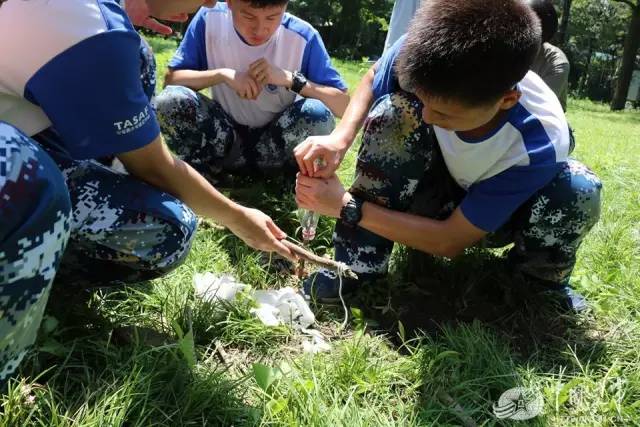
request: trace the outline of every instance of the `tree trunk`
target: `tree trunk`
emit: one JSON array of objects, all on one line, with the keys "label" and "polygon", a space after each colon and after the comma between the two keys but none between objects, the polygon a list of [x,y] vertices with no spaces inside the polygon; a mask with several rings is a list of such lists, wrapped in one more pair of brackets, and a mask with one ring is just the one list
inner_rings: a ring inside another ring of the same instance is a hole
[{"label": "tree trunk", "polygon": [[614,111],[624,109],[629,88],[635,66],[637,52],[640,45],[640,0],[636,4],[632,9],[632,14],[625,40],[621,66],[618,75],[613,99],[611,103],[611,109]]},{"label": "tree trunk", "polygon": [[582,74],[580,82],[579,80],[578,91],[580,97],[589,96],[588,90],[590,77],[590,72],[591,64],[593,56],[593,44],[594,42],[591,38],[589,42],[588,54],[584,72]]},{"label": "tree trunk", "polygon": [[360,12],[362,5],[362,0],[348,0],[341,3],[342,7],[335,26],[334,29],[337,33],[335,39],[338,46],[343,45],[349,45],[353,46],[360,30]]},{"label": "tree trunk", "polygon": [[566,45],[567,37],[568,26],[570,19],[570,12],[572,0],[563,0],[563,10],[560,24],[559,29],[557,35],[558,44],[564,47]]}]

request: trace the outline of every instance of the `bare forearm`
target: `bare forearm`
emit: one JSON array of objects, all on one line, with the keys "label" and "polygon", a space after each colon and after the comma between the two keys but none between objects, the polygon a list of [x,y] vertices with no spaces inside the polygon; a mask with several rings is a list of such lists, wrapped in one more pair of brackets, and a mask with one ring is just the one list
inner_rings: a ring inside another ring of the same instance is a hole
[{"label": "bare forearm", "polygon": [[124,153],[118,156],[131,175],[155,187],[172,195],[185,203],[198,214],[216,220],[224,225],[228,225],[230,220],[236,215],[240,206],[223,195],[219,192],[188,164],[174,157],[163,143],[160,136],[153,143],[134,152]]},{"label": "bare forearm", "polygon": [[196,91],[223,83],[225,83],[229,77],[230,69],[214,69],[212,70],[199,71],[195,70],[169,70],[165,76],[164,85],[179,85],[187,87]]},{"label": "bare forearm", "polygon": [[375,204],[366,202],[363,207],[363,216],[359,226],[388,239],[424,252],[439,256],[455,257],[463,248],[451,244],[450,234],[446,222],[432,219],[388,209]]},{"label": "bare forearm", "polygon": [[163,170],[161,175],[155,175],[152,179],[156,182],[148,182],[179,199],[193,209],[196,214],[213,219],[224,225],[228,225],[229,221],[236,215],[240,207],[239,205],[226,197],[218,191],[196,171],[187,163],[177,158],[173,158],[172,167]]},{"label": "bare forearm", "polygon": [[373,103],[374,97],[372,88],[374,72],[371,68],[363,78],[352,96],[343,116],[333,133],[338,136],[345,145],[344,150],[348,149],[355,139],[366,118],[370,108]]},{"label": "bare forearm", "polygon": [[303,89],[300,94],[307,98],[317,99],[323,102],[331,111],[336,117],[342,117],[349,103],[349,95],[339,89],[333,87],[320,85],[312,82],[308,82]]},{"label": "bare forearm", "polygon": [[[440,221],[389,209],[371,202],[363,202],[361,216],[358,226],[393,241],[436,255],[451,257],[455,256],[485,236],[486,232],[480,229],[467,220],[459,206],[447,219]],[[333,175],[327,178],[316,178],[298,174],[296,181],[296,200],[299,206],[335,218],[340,218],[343,209],[349,209],[348,213],[353,213],[351,203],[353,199],[353,195],[345,190],[337,176]]]}]

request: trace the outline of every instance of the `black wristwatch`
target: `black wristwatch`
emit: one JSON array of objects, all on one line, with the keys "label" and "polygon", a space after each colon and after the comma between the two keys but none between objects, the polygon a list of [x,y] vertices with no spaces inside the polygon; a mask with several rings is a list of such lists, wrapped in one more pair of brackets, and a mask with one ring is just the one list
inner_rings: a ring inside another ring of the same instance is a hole
[{"label": "black wristwatch", "polygon": [[306,77],[299,71],[297,70],[292,72],[292,85],[290,90],[298,94],[299,94],[306,85],[307,81]]},{"label": "black wristwatch", "polygon": [[342,220],[343,224],[350,228],[354,228],[358,225],[362,218],[362,208],[365,201],[355,196],[352,197],[342,208],[340,212],[340,219]]}]

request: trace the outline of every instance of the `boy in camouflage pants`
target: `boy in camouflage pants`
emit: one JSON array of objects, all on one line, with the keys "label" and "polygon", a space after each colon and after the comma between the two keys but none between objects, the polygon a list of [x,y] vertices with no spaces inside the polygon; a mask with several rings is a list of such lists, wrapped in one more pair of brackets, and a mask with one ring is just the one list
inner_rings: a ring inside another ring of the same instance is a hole
[{"label": "boy in camouflage pants", "polygon": [[[522,276],[533,286],[558,291],[561,304],[578,310],[585,307],[585,300],[568,286],[580,243],[599,218],[601,181],[581,163],[568,158],[570,142],[568,125],[557,97],[534,72],[527,72],[540,43],[540,26],[532,11],[521,1],[479,0],[459,1],[433,0],[422,4],[406,37],[399,40],[364,77],[338,127],[330,136],[310,138],[295,150],[301,170],[296,189],[298,205],[338,219],[334,235],[335,259],[347,264],[365,281],[372,281],[385,275],[394,241],[436,256],[454,257],[473,245],[500,246],[515,243],[507,258],[511,272]],[[333,173],[366,118],[353,187],[347,192]],[[305,292],[328,301],[338,296],[338,281],[332,273],[322,270],[305,282]],[[313,160],[322,157],[329,166],[321,172],[313,169]],[[356,289],[360,282],[345,280],[345,293]]]},{"label": "boy in camouflage pants", "polygon": [[37,144],[13,127],[5,123],[0,123],[0,282],[0,360],[0,388],[4,388],[4,382],[15,370],[34,341],[47,301],[50,289],[70,233],[70,201],[63,177],[53,161]]},{"label": "boy in camouflage pants", "polygon": [[[327,135],[335,128],[335,116],[341,117],[349,99],[345,84],[333,65],[319,33],[308,23],[286,12],[288,0],[234,0],[216,4],[216,8],[202,8],[192,20],[178,49],[171,60],[165,81],[168,86],[156,97],[155,106],[163,132],[173,151],[191,164],[211,182],[216,182],[221,176],[282,175],[294,176],[297,167],[292,150],[309,135]],[[199,93],[207,88],[211,97]]]},{"label": "boy in camouflage pants", "polygon": [[[150,101],[155,88],[155,63],[151,51],[136,32],[123,9],[113,0],[82,0],[71,2],[11,1],[0,3],[0,40],[19,39],[25,43],[0,43],[0,218],[0,388],[4,388],[35,339],[54,277],[57,286],[66,288],[133,283],[162,276],[178,266],[187,255],[196,231],[196,213],[220,222],[254,248],[295,258],[280,241],[286,235],[262,212],[239,205],[221,194],[189,165],[174,157],[165,145]],[[204,5],[213,6],[215,0],[166,0],[158,4],[170,15]],[[115,157],[123,163],[127,173],[116,172],[95,159]]]}]

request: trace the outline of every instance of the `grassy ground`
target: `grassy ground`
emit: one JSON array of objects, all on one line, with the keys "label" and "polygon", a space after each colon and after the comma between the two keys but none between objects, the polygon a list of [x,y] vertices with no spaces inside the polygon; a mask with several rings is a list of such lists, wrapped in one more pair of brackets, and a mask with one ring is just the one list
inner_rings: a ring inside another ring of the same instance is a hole
[{"label": "grassy ground", "polygon": [[[250,316],[247,301],[223,307],[204,304],[193,297],[192,278],[197,271],[229,272],[256,288],[272,288],[296,282],[227,232],[207,223],[201,225],[191,254],[185,264],[165,278],[117,290],[101,290],[91,294],[88,306],[52,300],[35,351],[21,367],[21,375],[2,399],[1,425],[70,425],[95,426],[200,425],[373,426],[396,425],[508,425],[492,416],[492,405],[505,390],[520,384],[541,392],[544,398],[544,411],[531,425],[640,425],[640,348],[635,340],[640,330],[640,162],[640,113],[610,113],[606,107],[583,101],[570,101],[569,116],[578,140],[575,156],[594,168],[605,184],[602,219],[582,246],[572,283],[589,298],[592,309],[582,316],[563,316],[531,304],[497,320],[452,323],[429,335],[415,332],[419,329],[434,331],[433,325],[419,323],[430,316],[419,304],[405,305],[401,296],[421,291],[402,279],[408,256],[402,249],[396,253],[394,274],[389,282],[363,298],[346,331],[340,331],[341,310],[317,306],[318,327],[332,340],[332,352],[311,356],[300,352],[300,337],[286,328],[266,328]],[[495,258],[475,251],[451,263],[435,262],[426,284],[441,289],[469,289],[478,283],[498,282],[507,289],[510,285],[491,269]],[[291,234],[296,230],[293,198],[264,186],[234,194],[244,202],[263,208]],[[338,66],[352,88],[367,65],[339,62]],[[322,219],[315,250],[322,251],[329,245],[332,222]],[[161,69],[174,48],[172,43],[154,39]],[[347,178],[354,162],[353,151],[340,171]],[[387,323],[376,327],[376,310]]]}]

